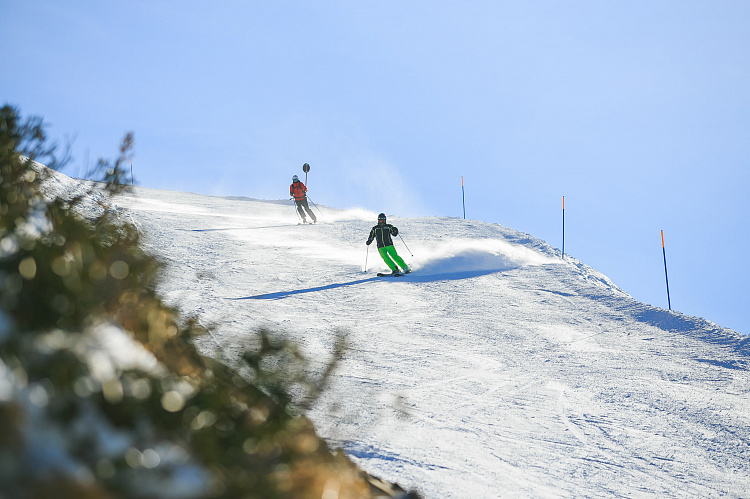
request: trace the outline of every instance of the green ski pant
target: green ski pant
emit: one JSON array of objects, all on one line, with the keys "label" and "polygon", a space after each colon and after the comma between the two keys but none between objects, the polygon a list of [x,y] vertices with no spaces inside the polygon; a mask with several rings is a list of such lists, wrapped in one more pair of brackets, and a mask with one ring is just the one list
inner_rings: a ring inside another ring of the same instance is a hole
[{"label": "green ski pant", "polygon": [[404,270],[408,270],[408,267],[401,257],[397,253],[393,245],[378,248],[379,253],[387,265],[392,271],[397,272],[399,271],[398,265]]}]

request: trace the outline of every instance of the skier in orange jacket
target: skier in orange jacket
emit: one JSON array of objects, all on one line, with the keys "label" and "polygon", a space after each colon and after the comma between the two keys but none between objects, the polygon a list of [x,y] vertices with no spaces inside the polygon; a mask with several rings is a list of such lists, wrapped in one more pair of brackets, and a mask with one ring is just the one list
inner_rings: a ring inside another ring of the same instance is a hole
[{"label": "skier in orange jacket", "polygon": [[313,212],[309,207],[306,194],[307,190],[306,186],[299,179],[297,175],[294,175],[292,179],[293,181],[290,187],[290,194],[294,199],[298,211],[302,219],[303,223],[307,223],[305,212],[305,210],[312,220],[312,223],[316,223],[317,220]]}]

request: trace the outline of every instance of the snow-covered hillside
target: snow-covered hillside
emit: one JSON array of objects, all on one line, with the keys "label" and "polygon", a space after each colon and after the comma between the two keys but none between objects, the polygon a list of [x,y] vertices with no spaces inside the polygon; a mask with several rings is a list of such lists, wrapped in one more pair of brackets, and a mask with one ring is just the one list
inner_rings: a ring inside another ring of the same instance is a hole
[{"label": "snow-covered hillside", "polygon": [[374,277],[385,267],[375,249],[364,244],[377,215],[363,210],[341,210],[317,206],[318,225],[300,225],[290,202],[214,197],[141,188],[118,200],[119,207],[146,233],[149,246],[169,264],[163,293],[168,301],[216,328],[213,335],[202,339],[201,351],[231,363],[237,361],[253,330],[264,325],[300,343],[311,358],[327,362],[338,334],[346,332],[349,345],[328,392],[309,414],[322,437],[345,450],[364,470],[432,498],[675,496],[750,497],[750,344],[747,337],[704,320],[639,303],[598,272],[529,235],[495,224],[452,218],[404,218],[388,215],[403,237],[396,240],[397,251],[416,271],[402,278]]}]

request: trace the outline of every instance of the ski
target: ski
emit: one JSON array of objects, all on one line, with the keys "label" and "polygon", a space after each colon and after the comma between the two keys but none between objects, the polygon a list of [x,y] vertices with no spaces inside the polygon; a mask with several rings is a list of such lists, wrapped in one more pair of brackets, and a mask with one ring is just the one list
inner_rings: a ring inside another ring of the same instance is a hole
[{"label": "ski", "polygon": [[377,276],[380,277],[400,277],[404,275],[404,273],[398,272],[396,273],[377,273]]}]

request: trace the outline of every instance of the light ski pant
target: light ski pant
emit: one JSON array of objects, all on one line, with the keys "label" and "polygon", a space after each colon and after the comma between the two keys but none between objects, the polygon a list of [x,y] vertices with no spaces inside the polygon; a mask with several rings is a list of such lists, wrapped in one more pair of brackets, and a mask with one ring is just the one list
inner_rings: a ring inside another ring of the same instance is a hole
[{"label": "light ski pant", "polygon": [[378,248],[379,253],[389,268],[394,272],[398,272],[399,270],[398,266],[407,271],[408,267],[401,257],[397,253],[393,245]]}]

